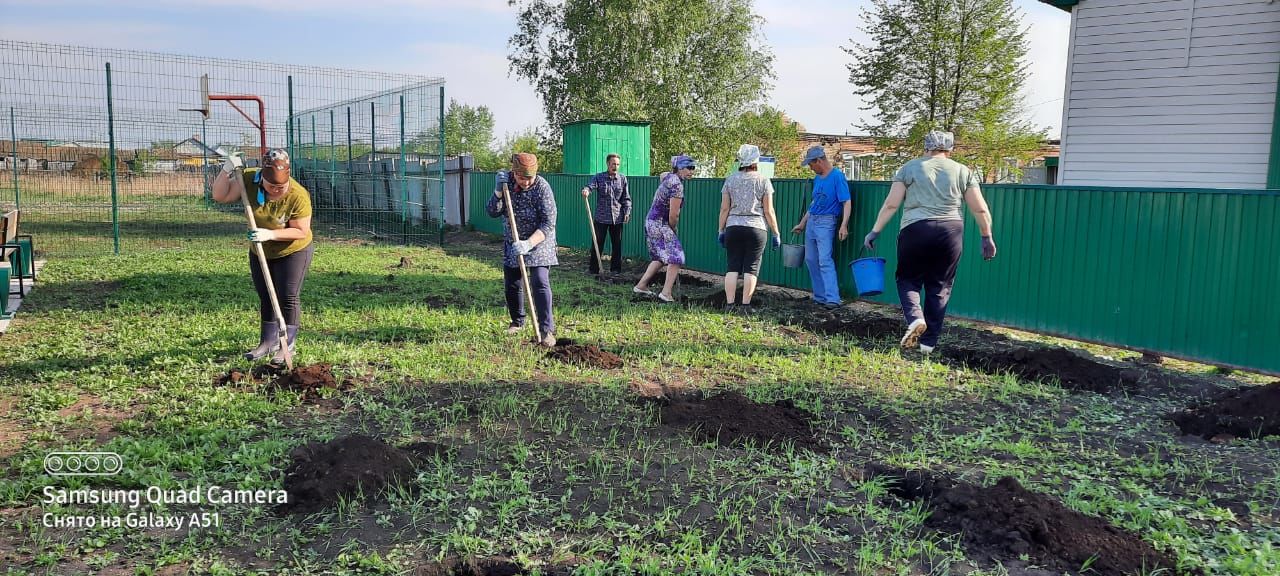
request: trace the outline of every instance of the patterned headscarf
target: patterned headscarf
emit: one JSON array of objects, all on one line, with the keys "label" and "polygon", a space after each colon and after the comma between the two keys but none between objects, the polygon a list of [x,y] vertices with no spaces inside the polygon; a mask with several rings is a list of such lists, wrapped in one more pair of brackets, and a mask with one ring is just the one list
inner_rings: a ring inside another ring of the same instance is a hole
[{"label": "patterned headscarf", "polygon": [[264,179],[274,185],[282,185],[289,181],[291,169],[291,163],[288,151],[278,148],[267,151],[262,160],[262,168],[261,172]]},{"label": "patterned headscarf", "polygon": [[536,176],[538,169],[538,159],[534,154],[528,153],[517,153],[512,156],[511,162],[512,172],[519,175],[529,177]]},{"label": "patterned headscarf", "polygon": [[954,136],[951,132],[935,130],[927,133],[924,139],[925,152],[940,151],[951,151],[954,147]]},{"label": "patterned headscarf", "polygon": [[690,156],[683,154],[671,157],[671,165],[673,169],[678,170],[684,168],[696,168],[696,163]]}]

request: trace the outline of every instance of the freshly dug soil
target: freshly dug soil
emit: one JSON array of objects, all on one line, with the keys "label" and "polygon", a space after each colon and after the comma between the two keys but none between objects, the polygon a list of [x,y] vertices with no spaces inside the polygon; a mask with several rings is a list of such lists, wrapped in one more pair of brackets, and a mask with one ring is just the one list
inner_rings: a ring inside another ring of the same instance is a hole
[{"label": "freshly dug soil", "polygon": [[613,369],[620,368],[623,364],[622,358],[610,352],[604,351],[593,345],[576,344],[573,340],[565,338],[558,340],[555,347],[547,353],[546,357],[558,361],[585,366],[607,369]]},{"label": "freshly dug soil", "polygon": [[812,416],[787,400],[780,400],[771,405],[757,403],[737,392],[727,391],[716,396],[704,399],[697,395],[676,396],[668,399],[661,409],[661,421],[664,425],[689,429],[699,438],[715,441],[721,445],[740,445],[750,440],[758,444],[792,442],[799,447],[822,451],[826,448],[816,437],[810,423]]},{"label": "freshly dug soil", "polygon": [[943,357],[983,372],[994,373],[1010,372],[1025,380],[1046,381],[1057,379],[1063,387],[1070,390],[1108,393],[1118,388],[1135,384],[1141,379],[1142,371],[1134,368],[1115,366],[1062,347],[1048,347],[1014,342],[1002,336],[984,332],[976,332],[986,336],[983,342],[970,338],[957,342],[944,342],[939,351]]},{"label": "freshly dug soil", "polygon": [[[431,562],[417,566],[413,572],[413,576],[511,576],[531,574],[530,570],[525,569],[509,559],[503,558],[480,558],[464,560],[452,556],[440,562]],[[548,567],[544,566],[539,568],[539,573],[549,576],[567,576],[573,573],[573,566],[564,566]]]},{"label": "freshly dug soil", "polygon": [[863,315],[853,318],[848,318],[837,315],[831,316],[815,316],[806,318],[803,322],[804,328],[827,335],[845,335],[865,339],[873,339],[899,335],[905,328],[905,324],[900,319],[874,315]]},{"label": "freshly dug soil", "polygon": [[995,559],[1015,559],[1026,553],[1034,563],[1066,573],[1076,573],[1088,563],[1092,574],[1103,576],[1128,576],[1165,568],[1173,575],[1176,563],[1136,535],[1113,526],[1100,518],[1085,515],[1070,509],[1054,498],[1027,490],[1011,477],[1001,478],[994,486],[984,487],[952,481],[923,471],[906,472],[873,464],[866,469],[868,477],[888,477],[897,481],[890,492],[907,499],[927,500],[933,510],[925,525],[940,531],[961,534],[967,548]]},{"label": "freshly dug soil", "polygon": [[1199,435],[1207,439],[1228,435],[1243,438],[1249,438],[1280,434],[1280,380],[1264,386],[1239,388],[1225,393],[1203,404],[1192,406],[1167,416],[1185,434]]},{"label": "freshly dug soil", "polygon": [[288,372],[283,366],[261,365],[247,373],[239,369],[233,369],[215,380],[215,385],[220,386],[244,384],[264,384],[275,390],[282,390],[300,392],[304,402],[319,398],[319,390],[323,388],[346,390],[351,389],[351,384],[345,381],[340,387],[332,373],[332,365],[325,363],[303,366],[298,366]]},{"label": "freshly dug soil", "polygon": [[337,503],[339,496],[350,496],[360,491],[369,496],[376,495],[386,484],[412,480],[418,460],[415,456],[368,436],[353,435],[335,439],[326,443],[309,443],[291,452],[292,463],[286,468],[283,485],[288,494],[289,502],[280,506],[279,511],[286,514],[315,512]]}]

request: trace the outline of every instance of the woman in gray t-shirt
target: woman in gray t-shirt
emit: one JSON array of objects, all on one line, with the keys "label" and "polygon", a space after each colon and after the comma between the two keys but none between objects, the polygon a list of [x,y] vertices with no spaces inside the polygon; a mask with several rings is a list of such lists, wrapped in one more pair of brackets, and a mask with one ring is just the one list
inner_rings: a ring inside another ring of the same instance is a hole
[{"label": "woman in gray t-shirt", "polygon": [[[758,273],[768,230],[773,230],[773,242],[775,247],[780,244],[780,236],[772,199],[774,191],[770,180],[757,171],[760,154],[758,146],[744,144],[738,149],[737,158],[738,171],[726,177],[722,190],[722,200],[719,217],[719,243],[726,249],[728,269],[725,275],[724,286],[726,298],[726,311],[752,312],[751,302],[757,283]],[[736,304],[737,281],[740,275],[744,279],[741,305]]]},{"label": "woman in gray t-shirt", "polygon": [[[992,238],[992,219],[977,178],[970,169],[949,157],[954,145],[954,137],[950,132],[932,131],[925,136],[925,156],[907,162],[894,176],[891,190],[882,207],[872,231],[865,236],[864,245],[872,250],[880,233],[901,205],[903,212],[898,240],[898,266],[895,276],[904,317],[908,327],[900,342],[904,349],[919,346],[920,352],[929,353],[934,349],[942,332],[946,309],[962,249],[963,229],[962,202],[968,205],[980,228],[983,258],[989,260],[996,255],[996,247]],[[922,310],[921,291],[925,292]]]}]

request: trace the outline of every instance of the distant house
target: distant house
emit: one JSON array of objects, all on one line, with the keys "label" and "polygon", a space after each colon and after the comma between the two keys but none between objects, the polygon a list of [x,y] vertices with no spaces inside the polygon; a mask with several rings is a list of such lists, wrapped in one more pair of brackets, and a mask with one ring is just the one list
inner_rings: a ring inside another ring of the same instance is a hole
[{"label": "distant house", "polygon": [[[889,180],[897,168],[912,158],[912,154],[902,155],[892,147],[885,147],[875,136],[825,134],[802,132],[800,136],[804,148],[820,144],[835,167],[840,168],[850,180]],[[1014,160],[998,174],[986,180],[1006,183],[1055,184],[1056,169],[1060,143],[1056,140],[1048,140],[1043,142],[1030,164],[1018,165]],[[898,142],[898,149],[913,149]]]},{"label": "distant house", "polygon": [[1039,0],[1072,13],[1062,131],[1062,151],[1058,169],[1062,185],[1090,185],[1237,188],[1280,188],[1280,132],[1277,128],[1277,83],[1280,78],[1280,3],[1266,0]]}]

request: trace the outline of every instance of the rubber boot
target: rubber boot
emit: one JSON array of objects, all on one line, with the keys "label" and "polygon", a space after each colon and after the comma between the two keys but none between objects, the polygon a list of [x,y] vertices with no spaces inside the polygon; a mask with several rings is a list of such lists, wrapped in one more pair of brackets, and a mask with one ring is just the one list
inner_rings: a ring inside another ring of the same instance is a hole
[{"label": "rubber boot", "polygon": [[278,343],[277,328],[278,324],[274,321],[268,321],[260,323],[260,340],[257,347],[244,354],[245,360],[258,360],[278,350]]},{"label": "rubber boot", "polygon": [[[286,325],[288,351],[292,355],[296,350],[296,338],[298,330],[298,325]],[[285,355],[283,350],[276,350],[275,354],[272,361],[275,364],[285,364]]]}]

